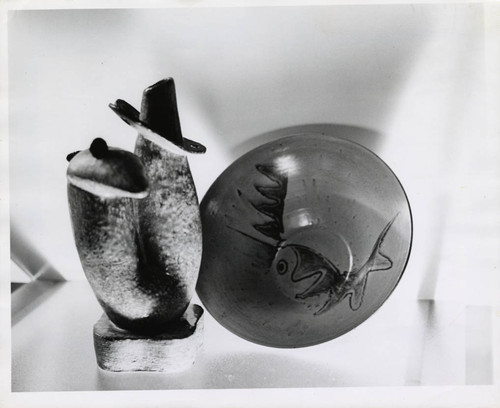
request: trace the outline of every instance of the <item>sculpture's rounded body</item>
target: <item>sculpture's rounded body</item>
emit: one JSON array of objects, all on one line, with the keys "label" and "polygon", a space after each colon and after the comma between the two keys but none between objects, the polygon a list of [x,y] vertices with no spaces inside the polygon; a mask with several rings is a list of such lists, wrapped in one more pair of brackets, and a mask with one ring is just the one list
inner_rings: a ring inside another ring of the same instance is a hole
[{"label": "sculpture's rounded body", "polygon": [[75,242],[83,269],[96,297],[111,321],[121,328],[128,329],[139,329],[143,326],[156,326],[165,322],[159,309],[161,299],[157,290],[152,290],[150,280],[144,275],[145,269],[141,266],[139,241],[134,199],[126,197],[104,198],[83,190],[68,182],[68,197]]},{"label": "sculpture's rounded body", "polygon": [[178,115],[174,82],[172,78],[166,78],[144,90],[141,113],[122,99],[109,107],[138,132],[134,154],[117,148],[109,148],[103,139],[95,139],[89,149],[68,155],[68,195],[75,240],[83,268],[99,302],[112,322],[121,328],[135,333],[153,334],[176,329],[193,296],[201,260],[202,245],[201,224],[198,200],[186,153],[205,153],[205,147],[197,142],[182,137]]},{"label": "sculpture's rounded body", "polygon": [[[193,295],[201,258],[201,225],[196,192],[186,157],[172,154],[139,136],[136,151],[142,160],[136,155],[114,149],[96,159],[87,150],[78,154],[71,160],[68,170],[68,197],[75,241],[84,272],[99,302],[112,322],[123,329],[138,333],[158,333],[164,331],[184,313]],[[141,186],[149,184],[148,191],[128,192],[114,187],[120,177],[119,186],[131,186],[136,190]],[[127,174],[126,168],[135,170],[132,175]],[[110,164],[109,152],[115,156]],[[103,184],[103,180],[114,184]]]},{"label": "sculpture's rounded body", "polygon": [[201,224],[198,200],[187,157],[171,153],[139,135],[137,140],[135,152],[143,161],[146,174],[150,183],[149,195],[144,199],[137,201],[139,228],[146,267],[153,273],[163,275],[171,282],[172,287],[169,299],[163,301],[169,303],[169,314],[171,318],[179,317],[187,307],[194,293],[197,278],[201,259],[202,245]]}]

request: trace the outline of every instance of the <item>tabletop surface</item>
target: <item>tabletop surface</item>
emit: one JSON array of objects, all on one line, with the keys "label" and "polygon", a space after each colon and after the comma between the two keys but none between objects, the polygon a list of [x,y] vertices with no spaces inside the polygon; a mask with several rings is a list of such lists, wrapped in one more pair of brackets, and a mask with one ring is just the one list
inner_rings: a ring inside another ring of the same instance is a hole
[{"label": "tabletop surface", "polygon": [[[337,339],[316,346],[298,349],[277,349],[256,345],[234,335],[217,323],[209,314],[205,312],[204,345],[192,369],[179,374],[147,373],[114,373],[101,370],[96,364],[92,338],[92,328],[102,312],[87,282],[75,281],[52,284],[37,305],[13,318],[12,337],[12,391],[68,391],[256,388],[444,385],[492,384],[491,308],[486,306],[462,307],[452,302],[415,301],[388,300],[373,316],[357,328]],[[13,293],[15,297],[22,295],[22,288]]]}]

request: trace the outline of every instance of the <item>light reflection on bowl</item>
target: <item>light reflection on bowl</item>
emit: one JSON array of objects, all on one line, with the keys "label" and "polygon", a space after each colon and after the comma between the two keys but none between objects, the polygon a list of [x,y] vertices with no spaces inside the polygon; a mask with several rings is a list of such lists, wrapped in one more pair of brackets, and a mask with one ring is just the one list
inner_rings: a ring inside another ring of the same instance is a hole
[{"label": "light reflection on bowl", "polygon": [[203,234],[203,257],[197,288],[200,298],[207,309],[222,325],[237,335],[259,344],[277,347],[299,347],[313,345],[338,337],[360,324],[379,308],[396,286],[405,268],[411,247],[412,225],[409,204],[401,184],[389,168],[374,154],[360,145],[338,138],[321,135],[295,135],[268,143],[249,152],[237,160],[223,172],[210,188],[201,203]]}]

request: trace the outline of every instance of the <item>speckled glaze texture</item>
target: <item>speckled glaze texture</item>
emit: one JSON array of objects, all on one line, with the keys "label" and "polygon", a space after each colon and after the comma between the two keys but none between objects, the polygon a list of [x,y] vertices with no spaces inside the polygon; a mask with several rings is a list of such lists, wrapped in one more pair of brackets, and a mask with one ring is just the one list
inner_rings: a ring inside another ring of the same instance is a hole
[{"label": "speckled glaze texture", "polygon": [[123,120],[138,131],[135,154],[108,147],[103,139],[95,139],[88,150],[72,153],[66,158],[71,162],[68,168],[68,196],[75,240],[83,268],[97,298],[110,320],[118,327],[139,334],[157,334],[172,327],[173,322],[178,321],[188,307],[194,292],[201,261],[202,245],[201,221],[197,194],[186,154],[206,152],[203,145],[181,136],[173,79],[167,78],[144,90],[141,113],[121,99],[110,106]]},{"label": "speckled glaze texture", "polygon": [[201,225],[198,200],[187,157],[171,153],[139,135],[137,139],[135,152],[143,161],[150,184],[149,196],[137,202],[139,227],[145,264],[151,273],[158,273],[171,282],[170,293],[165,293],[161,296],[167,318],[173,319],[182,315],[193,295],[201,259],[202,244]]},{"label": "speckled glaze texture", "polygon": [[144,319],[150,316],[156,303],[155,299],[148,296],[147,289],[138,290],[140,276],[137,272],[139,266],[137,225],[134,221],[134,204],[132,198],[118,198],[104,199],[68,183],[68,195],[75,242],[84,272],[99,302],[105,311],[116,324],[123,327],[129,319]]},{"label": "speckled glaze texture", "polygon": [[[112,322],[121,328],[138,333],[160,333],[169,322],[176,320],[184,313],[193,295],[201,259],[202,241],[198,201],[187,157],[171,153],[138,135],[136,153],[144,165],[145,175],[149,182],[149,194],[144,198],[135,198],[115,196],[105,197],[84,190],[68,182],[68,196],[75,241],[83,269],[99,302]],[[102,166],[101,161],[96,161],[94,166]]]},{"label": "speckled glaze texture", "polygon": [[[187,307],[192,296],[201,254],[201,232],[199,237],[197,258],[177,263],[172,255],[182,259],[187,255],[180,255],[182,248],[171,242],[172,232],[180,222],[172,226],[170,231],[160,227],[165,218],[159,217],[156,227],[151,228],[153,218],[144,215],[139,217],[140,211],[138,205],[142,200],[127,198],[102,198],[72,185],[68,183],[68,194],[75,241],[83,269],[96,297],[111,321],[121,328],[139,333],[155,333],[163,331],[168,323],[180,317]],[[141,219],[145,233],[144,238],[140,232]],[[186,274],[184,268],[189,264],[191,269]],[[149,209],[153,209],[150,202]]]},{"label": "speckled glaze texture", "polygon": [[172,78],[166,78],[144,90],[141,112],[121,99],[110,105],[111,109],[137,132],[135,153],[108,146],[104,139],[96,137],[87,150],[67,154],[67,191],[74,238],[84,273],[105,313],[94,327],[94,346],[99,367],[112,371],[147,371],[174,372],[190,368],[202,344],[203,310],[199,305],[190,304],[195,288],[201,261],[202,245],[201,219],[196,191],[186,154],[206,152],[206,148],[201,143],[182,137],[176,101],[175,86]]}]

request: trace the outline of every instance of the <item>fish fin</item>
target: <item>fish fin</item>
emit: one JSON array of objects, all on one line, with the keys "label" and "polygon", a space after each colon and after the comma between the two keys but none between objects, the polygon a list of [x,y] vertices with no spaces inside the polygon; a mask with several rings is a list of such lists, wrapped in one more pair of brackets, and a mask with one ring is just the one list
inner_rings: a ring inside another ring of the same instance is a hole
[{"label": "fish fin", "polygon": [[305,299],[309,297],[320,295],[325,292],[318,292],[316,286],[318,282],[322,280],[325,276],[326,272],[325,270],[321,268],[313,272],[296,280],[292,280],[292,282],[299,282],[314,277],[314,280],[307,289],[300,293],[295,295],[295,298],[300,299]]},{"label": "fish fin", "polygon": [[359,282],[354,285],[350,293],[350,306],[353,311],[357,310],[362,304],[367,282],[368,274],[373,271],[388,270],[393,266],[392,260],[386,255],[381,252],[381,246],[390,228],[393,224],[399,214],[398,212],[389,223],[384,228],[378,238],[373,248],[371,255],[366,263],[357,274],[360,280]]},{"label": "fish fin", "polygon": [[332,302],[332,295],[331,291],[328,298],[319,309],[314,312],[314,316],[319,315],[327,311],[329,308]]},{"label": "fish fin", "polygon": [[370,271],[372,271],[387,270],[391,268],[393,264],[392,260],[381,252],[377,252],[370,266]]},{"label": "fish fin", "polygon": [[391,268],[393,264],[391,259],[386,255],[381,252],[381,246],[390,228],[393,224],[399,214],[398,212],[393,218],[384,228],[378,238],[374,246],[371,254],[369,259],[365,265],[369,270],[366,272],[381,270],[386,270]]},{"label": "fish fin", "polygon": [[[239,216],[241,214],[234,215],[224,214],[226,226],[230,229],[256,241],[270,246],[277,247],[279,244],[280,240],[271,235],[267,234],[259,228],[264,228],[264,224],[257,224],[250,222],[247,218]],[[239,189],[236,190],[238,200],[240,205],[247,207],[241,210],[245,211],[251,210],[253,211],[256,209],[253,203],[248,198],[246,194]]]},{"label": "fish fin", "polygon": [[368,275],[366,274],[361,281],[357,285],[353,287],[352,291],[350,293],[350,306],[353,311],[354,311],[358,310],[362,303],[363,302],[364,294],[366,287]]},{"label": "fish fin", "polygon": [[284,231],[283,219],[284,203],[287,192],[288,176],[273,165],[265,165],[259,164],[255,166],[258,172],[262,174],[265,178],[265,183],[261,180],[253,186],[260,196],[248,199],[249,203],[261,214],[268,219],[262,223],[254,223],[253,226],[259,233],[278,241],[282,240],[282,235]]}]

